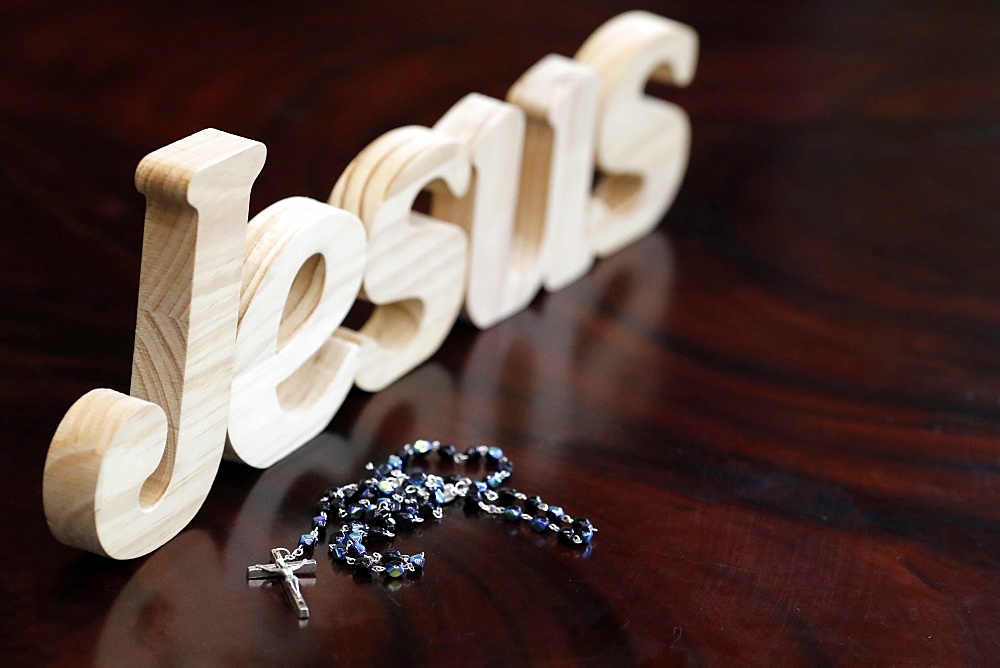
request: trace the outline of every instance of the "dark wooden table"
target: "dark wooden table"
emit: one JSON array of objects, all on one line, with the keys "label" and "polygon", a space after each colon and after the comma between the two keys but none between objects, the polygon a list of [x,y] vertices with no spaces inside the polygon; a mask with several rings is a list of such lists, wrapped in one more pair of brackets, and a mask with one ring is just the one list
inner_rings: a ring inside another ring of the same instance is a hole
[{"label": "dark wooden table", "polygon": [[[0,11],[0,485],[0,664],[155,664],[414,665],[713,664],[995,665],[1000,662],[1000,15],[996,3],[884,3],[756,3],[579,1],[219,3],[195,10],[182,3],[4,3]],[[399,125],[432,123],[467,91],[501,97],[521,73],[549,51],[570,55],[603,20],[636,5],[687,23],[702,35],[700,67],[690,90],[663,92],[686,109],[693,121],[694,153],[679,198],[656,233],[594,267],[583,279],[486,332],[460,323],[433,359],[382,393],[353,392],[324,434],[268,471],[223,464],[209,499],[187,531],[147,558],[117,563],[62,546],[47,531],[41,505],[42,468],[49,440],[67,406],[91,387],[128,388],[144,203],[132,187],[132,173],[143,154],[209,125],[265,142],[270,157],[254,190],[252,212],[293,193],[324,199],[343,168],[370,140]],[[303,587],[314,617],[300,626],[277,587],[248,587],[244,568],[299,535],[324,487],[358,478],[364,464],[419,436],[502,446],[516,462],[515,486],[544,494],[598,524],[601,533],[588,554],[459,511],[403,544],[427,551],[427,576],[393,590],[359,581],[321,559],[318,580]]]}]

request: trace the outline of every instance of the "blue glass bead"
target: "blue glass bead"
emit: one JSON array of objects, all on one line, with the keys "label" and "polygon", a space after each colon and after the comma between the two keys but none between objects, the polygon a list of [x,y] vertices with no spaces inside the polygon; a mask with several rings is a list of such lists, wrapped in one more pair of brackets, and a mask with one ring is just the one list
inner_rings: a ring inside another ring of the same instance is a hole
[{"label": "blue glass bead", "polygon": [[383,480],[378,483],[378,488],[381,493],[387,496],[391,495],[396,489],[396,485],[394,481],[390,480]]},{"label": "blue glass bead", "polygon": [[314,535],[310,534],[304,534],[300,536],[299,545],[305,548],[310,548],[314,547],[317,539]]},{"label": "blue glass bead", "polygon": [[593,530],[589,528],[577,532],[584,544],[588,544],[592,542],[593,536]]},{"label": "blue glass bead", "polygon": [[402,458],[397,455],[390,455],[387,460],[387,464],[390,468],[394,470],[398,470],[402,468],[403,464]]},{"label": "blue glass bead", "polygon": [[561,507],[557,506],[550,506],[546,512],[548,518],[552,521],[557,521],[561,520],[565,513]]},{"label": "blue glass bead", "polygon": [[548,527],[549,523],[547,519],[543,517],[534,517],[530,523],[531,529],[535,531],[540,533],[545,531]]},{"label": "blue glass bead", "polygon": [[430,452],[433,448],[432,444],[429,441],[422,439],[416,441],[412,444],[413,452],[419,455],[424,455]]},{"label": "blue glass bead", "polygon": [[422,552],[410,556],[409,563],[413,564],[415,568],[419,571],[424,569],[425,565],[425,554]]},{"label": "blue glass bead", "polygon": [[313,528],[323,528],[327,526],[327,517],[324,515],[316,515],[312,520],[312,524]]},{"label": "blue glass bead", "polygon": [[359,541],[350,543],[347,547],[347,551],[348,555],[352,557],[357,558],[361,557],[367,554],[367,548]]},{"label": "blue glass bead", "polygon": [[348,510],[348,514],[351,519],[362,519],[364,516],[366,510],[366,506],[356,505],[352,505]]},{"label": "blue glass bead", "polygon": [[522,509],[516,506],[512,506],[505,509],[504,514],[504,518],[509,522],[515,522],[520,520],[522,515]]},{"label": "blue glass bead", "polygon": [[388,565],[386,569],[386,573],[389,577],[394,578],[399,578],[405,573],[405,569],[401,563],[393,563]]},{"label": "blue glass bead", "polygon": [[453,462],[457,453],[457,450],[454,445],[441,445],[438,450],[438,456],[442,461]]},{"label": "blue glass bead", "polygon": [[516,490],[512,488],[501,488],[496,491],[498,496],[497,501],[498,505],[505,506],[512,505],[516,499]]},{"label": "blue glass bead", "polygon": [[409,484],[418,487],[423,486],[427,479],[426,473],[418,471],[410,474],[408,480]]},{"label": "blue glass bead", "polygon": [[357,572],[362,575],[370,575],[372,567],[375,565],[375,561],[371,556],[365,555],[358,559],[355,565]]},{"label": "blue glass bead", "polygon": [[508,458],[504,457],[498,461],[497,466],[497,470],[508,473],[512,473],[513,469],[513,464]]},{"label": "blue glass bead", "polygon": [[489,448],[483,445],[470,447],[466,452],[469,462],[474,462],[486,456],[489,452]]},{"label": "blue glass bead", "polygon": [[497,489],[502,484],[506,477],[503,473],[496,472],[486,477],[485,484],[491,489]]},{"label": "blue glass bead", "polygon": [[447,497],[442,489],[437,489],[434,493],[432,498],[434,503],[438,505],[443,505],[446,501]]},{"label": "blue glass bead", "polygon": [[330,556],[335,560],[342,561],[348,556],[348,552],[346,548],[342,546],[334,544],[331,544],[329,547]]},{"label": "blue glass bead", "polygon": [[490,460],[495,461],[499,461],[503,456],[503,452],[501,448],[497,447],[490,447],[487,451],[487,456]]},{"label": "blue glass bead", "polygon": [[391,474],[393,470],[387,463],[383,463],[376,467],[375,471],[377,478],[382,479],[387,477]]},{"label": "blue glass bead", "polygon": [[541,498],[537,495],[527,497],[524,501],[524,506],[529,514],[534,513],[539,509],[543,502]]}]

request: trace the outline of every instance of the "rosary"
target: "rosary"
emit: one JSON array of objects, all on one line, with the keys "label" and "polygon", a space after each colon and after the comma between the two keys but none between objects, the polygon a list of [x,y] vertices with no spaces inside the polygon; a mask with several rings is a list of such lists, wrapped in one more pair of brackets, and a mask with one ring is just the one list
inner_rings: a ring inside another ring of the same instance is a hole
[{"label": "rosary", "polygon": [[[392,549],[381,552],[371,549],[371,543],[383,542],[388,547],[398,531],[410,530],[425,522],[444,518],[443,507],[461,499],[466,512],[502,515],[508,523],[526,522],[534,532],[554,532],[561,543],[580,547],[589,546],[597,530],[587,518],[571,518],[561,507],[546,503],[537,495],[530,496],[501,485],[513,473],[513,464],[498,447],[474,446],[461,453],[452,445],[443,445],[437,441],[417,440],[406,445],[380,465],[366,464],[367,477],[359,482],[328,489],[319,501],[310,532],[301,536],[295,549],[277,548],[271,550],[272,563],[248,566],[247,579],[279,579],[299,619],[308,619],[309,609],[301,593],[298,575],[315,574],[316,560],[306,558],[321,541],[331,516],[344,523],[329,541],[329,553],[332,560],[362,576],[387,578],[420,577],[425,567],[424,552],[408,555]],[[441,461],[458,464],[485,464],[494,466],[480,481],[458,474],[438,476],[417,469],[407,472],[413,463],[425,460],[433,452]]]}]

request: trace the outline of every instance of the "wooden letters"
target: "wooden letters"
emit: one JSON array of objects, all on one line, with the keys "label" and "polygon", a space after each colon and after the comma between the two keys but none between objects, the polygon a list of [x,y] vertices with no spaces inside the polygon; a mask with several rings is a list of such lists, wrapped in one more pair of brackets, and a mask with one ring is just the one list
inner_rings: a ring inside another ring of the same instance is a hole
[{"label": "wooden letters", "polygon": [[[222,456],[267,468],[324,429],[353,385],[375,393],[407,373],[438,350],[462,310],[477,327],[489,326],[523,309],[541,287],[556,291],[587,272],[595,256],[608,255],[652,230],[672,202],[687,162],[690,128],[682,110],[642,93],[649,78],[683,86],[692,78],[698,42],[691,28],[640,11],[611,19],[590,37],[574,59],[548,55],[519,79],[504,102],[473,93],[460,101],[432,129],[406,126],[383,135],[359,154],[334,186],[328,204],[297,196],[277,202],[247,222],[250,190],[266,159],[264,145],[209,128],[149,154],[137,168],[136,182],[147,203],[131,396],[100,388],[84,395],[69,409],[54,435],[45,465],[43,496],[48,525],[59,541],[118,559],[141,556],[165,543],[190,522],[209,492]],[[367,323],[356,333],[340,325],[357,296],[376,305]],[[412,211],[413,202],[424,189],[432,194],[431,216]],[[601,178],[591,193],[595,168]]]}]

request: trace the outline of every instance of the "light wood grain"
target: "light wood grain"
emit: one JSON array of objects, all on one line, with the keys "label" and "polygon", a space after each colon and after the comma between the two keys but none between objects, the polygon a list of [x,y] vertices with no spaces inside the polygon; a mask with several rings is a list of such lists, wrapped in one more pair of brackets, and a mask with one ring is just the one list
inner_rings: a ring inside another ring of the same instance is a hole
[{"label": "light wood grain", "polygon": [[558,55],[548,55],[524,73],[508,92],[508,100],[525,111],[527,120],[517,213],[519,224],[540,230],[541,246],[538,269],[540,282],[550,291],[561,289],[581,276],[590,268],[594,257],[586,235],[592,173],[597,106],[597,77],[590,68]]},{"label": "light wood grain", "polygon": [[[222,455],[258,467],[268,467],[320,432],[336,413],[352,385],[379,392],[430,357],[442,344],[463,307],[474,324],[485,328],[523,309],[542,287],[555,292],[588,272],[596,253],[608,254],[651,230],[671,202],[686,165],[690,131],[683,111],[642,95],[647,79],[686,84],[693,71],[697,40],[689,27],[634,11],[606,23],[582,47],[575,60],[553,55],[541,59],[510,88],[507,102],[471,94],[454,106],[433,129],[411,126],[384,134],[359,154],[337,182],[326,204],[297,196],[276,202],[246,225],[250,189],[265,160],[263,144],[208,129],[148,155],[137,169],[136,184],[148,198],[131,396],[107,390],[89,392],[68,411],[53,439],[45,469],[44,495],[47,518],[55,536],[64,542],[118,558],[137,556],[157,548],[184,527],[205,500]],[[358,296],[376,307],[359,332],[339,327]],[[423,190],[432,194],[431,216],[413,211],[414,201]],[[595,159],[603,178],[592,194]]]},{"label": "light wood grain", "polygon": [[526,121],[524,112],[517,106],[475,93],[461,99],[439,120],[434,129],[458,140],[468,148],[473,170],[471,184],[465,196],[457,197],[445,188],[437,191],[432,200],[431,212],[433,216],[461,225],[469,238],[469,258],[464,312],[467,318],[479,328],[484,329],[526,307],[539,288],[539,260],[542,243],[542,226],[533,220],[517,219],[518,194]]},{"label": "light wood grain", "polygon": [[120,559],[143,555],[165,543],[191,521],[213,484],[225,443],[244,240],[251,186],[263,165],[266,151],[262,144],[209,128],[151,153],[137,166],[136,186],[147,198],[131,396],[108,390],[94,390],[77,401],[65,415],[54,436],[46,460],[43,484],[44,511],[51,531],[62,542]]},{"label": "light wood grain", "polygon": [[379,391],[428,358],[441,345],[461,311],[465,291],[467,241],[461,227],[412,211],[413,202],[423,189],[448,188],[453,194],[464,194],[470,182],[470,162],[466,147],[446,135],[422,127],[411,126],[391,131],[373,142],[357,156],[339,179],[330,196],[329,203],[357,214],[368,231],[368,254],[363,283],[363,296],[377,307],[359,333],[365,339],[356,384],[367,391]]},{"label": "light wood grain", "polygon": [[308,198],[291,197],[272,204],[250,221],[247,233],[226,457],[260,468],[268,467],[320,432],[337,411],[354,382],[359,363],[360,343],[350,330],[337,330],[358,295],[365,264],[366,248],[365,229],[357,217],[345,211]]},{"label": "light wood grain", "polygon": [[597,166],[602,175],[594,193],[600,206],[593,208],[590,226],[591,244],[599,256],[606,256],[649,233],[662,218],[673,202],[687,166],[691,131],[687,115],[679,106],[643,94],[648,80],[683,87],[693,79],[698,49],[697,33],[688,26],[641,10],[619,15],[601,26],[584,44],[575,56],[578,61],[594,69],[600,80],[600,104],[597,146]]}]

